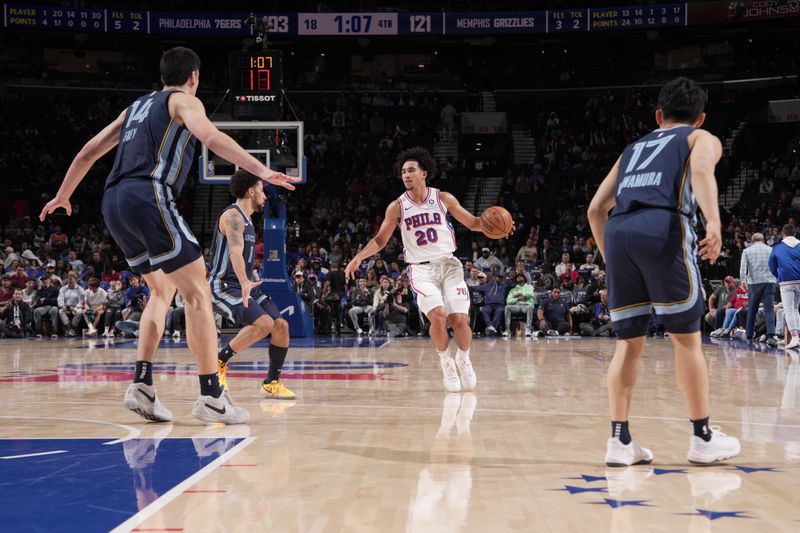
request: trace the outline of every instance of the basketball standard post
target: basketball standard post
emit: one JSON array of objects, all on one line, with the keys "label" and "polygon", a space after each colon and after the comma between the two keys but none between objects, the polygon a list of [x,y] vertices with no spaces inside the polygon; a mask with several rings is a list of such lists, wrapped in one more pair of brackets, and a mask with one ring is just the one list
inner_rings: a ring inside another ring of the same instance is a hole
[{"label": "basketball standard post", "polygon": [[[292,290],[291,280],[287,278],[286,245],[286,205],[280,200],[275,186],[269,185],[265,187],[268,197],[268,204],[264,212],[263,227],[264,259],[259,275],[262,282],[261,289],[271,297],[288,323],[291,337],[313,337],[313,322],[311,311],[305,304],[299,294]],[[249,122],[214,122],[216,127],[232,136],[246,150],[272,169],[302,178],[298,185],[305,184],[307,177],[306,161],[303,149],[303,122],[265,122],[253,121]],[[214,185],[227,184],[238,167],[209,152],[207,146],[202,144],[199,166],[201,183]],[[211,219],[216,220],[217,213]]]}]

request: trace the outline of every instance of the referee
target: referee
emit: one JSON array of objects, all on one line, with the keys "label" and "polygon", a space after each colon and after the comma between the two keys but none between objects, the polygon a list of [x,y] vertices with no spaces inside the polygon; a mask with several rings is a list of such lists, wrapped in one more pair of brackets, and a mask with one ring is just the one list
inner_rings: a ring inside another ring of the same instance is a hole
[{"label": "referee", "polygon": [[747,282],[749,289],[748,294],[749,300],[745,334],[748,341],[753,341],[755,322],[759,304],[763,303],[767,323],[766,342],[771,346],[777,346],[777,340],[774,335],[775,331],[774,302],[776,278],[771,273],[768,264],[772,249],[764,243],[764,236],[760,233],[753,233],[752,238],[752,244],[744,250],[740,265],[740,279]]}]

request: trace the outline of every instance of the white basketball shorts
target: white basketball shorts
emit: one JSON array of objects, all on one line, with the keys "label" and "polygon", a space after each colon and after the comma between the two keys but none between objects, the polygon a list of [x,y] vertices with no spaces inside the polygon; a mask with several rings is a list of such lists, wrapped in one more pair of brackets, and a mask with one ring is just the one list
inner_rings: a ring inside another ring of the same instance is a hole
[{"label": "white basketball shorts", "polygon": [[416,294],[418,308],[426,314],[433,309],[440,306],[444,307],[446,316],[454,313],[469,314],[470,300],[469,292],[465,281],[463,267],[460,261],[451,255],[423,264],[409,265],[407,270],[411,287]]}]

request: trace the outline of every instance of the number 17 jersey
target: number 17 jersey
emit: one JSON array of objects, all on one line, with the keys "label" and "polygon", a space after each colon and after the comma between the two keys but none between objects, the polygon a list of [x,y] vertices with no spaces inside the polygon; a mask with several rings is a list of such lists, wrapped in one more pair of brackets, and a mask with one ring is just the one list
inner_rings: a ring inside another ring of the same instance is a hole
[{"label": "number 17 jersey", "polygon": [[611,217],[633,212],[640,209],[659,208],[679,213],[694,221],[697,208],[695,197],[691,189],[690,150],[687,137],[695,130],[691,126],[682,125],[664,129],[657,129],[625,148],[620,159],[615,194],[616,206],[611,213]]},{"label": "number 17 jersey", "polygon": [[407,192],[397,198],[401,211],[399,223],[405,256],[405,262],[411,264],[424,263],[452,255],[456,248],[454,229],[447,218],[447,210],[440,197],[440,190],[428,187],[427,197],[420,203],[416,203]]}]

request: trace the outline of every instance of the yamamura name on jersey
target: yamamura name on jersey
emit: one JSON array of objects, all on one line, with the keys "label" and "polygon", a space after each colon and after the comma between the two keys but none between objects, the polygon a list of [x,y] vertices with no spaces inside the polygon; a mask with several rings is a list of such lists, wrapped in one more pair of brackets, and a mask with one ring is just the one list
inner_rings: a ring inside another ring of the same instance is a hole
[{"label": "yamamura name on jersey", "polygon": [[662,172],[648,172],[628,175],[624,176],[622,181],[618,187],[617,195],[619,195],[623,189],[653,186],[660,186],[662,177]]}]

